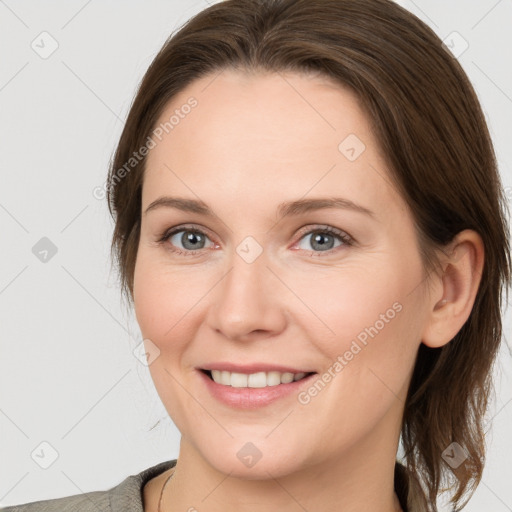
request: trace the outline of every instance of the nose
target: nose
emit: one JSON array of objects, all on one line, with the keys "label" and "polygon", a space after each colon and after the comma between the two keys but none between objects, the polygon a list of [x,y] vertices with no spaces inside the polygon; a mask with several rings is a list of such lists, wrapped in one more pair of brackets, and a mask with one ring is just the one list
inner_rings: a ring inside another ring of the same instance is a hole
[{"label": "nose", "polygon": [[231,261],[232,265],[225,276],[212,291],[211,302],[208,313],[208,323],[211,328],[228,339],[246,341],[253,339],[270,337],[282,332],[285,328],[287,320],[286,307],[287,293],[282,284],[268,266],[268,262],[263,253],[254,261],[247,262],[235,252]]}]

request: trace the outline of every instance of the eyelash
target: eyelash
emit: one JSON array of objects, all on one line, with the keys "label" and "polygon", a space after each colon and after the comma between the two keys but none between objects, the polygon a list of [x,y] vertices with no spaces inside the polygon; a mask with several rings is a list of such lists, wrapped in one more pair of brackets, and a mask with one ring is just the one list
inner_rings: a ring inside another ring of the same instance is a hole
[{"label": "eyelash", "polygon": [[[354,239],[344,232],[329,226],[324,226],[320,225],[301,233],[299,237],[297,243],[307,235],[318,233],[322,234],[327,233],[336,237],[343,243],[337,247],[324,251],[308,251],[312,257],[323,257],[323,254],[331,255],[344,247],[353,245]],[[192,226],[177,226],[177,227],[166,230],[159,237],[157,241],[158,244],[164,244],[175,234],[181,232],[190,232],[197,233],[209,238],[207,234],[202,230]],[[168,250],[179,255],[188,256],[194,256],[201,252],[204,249],[196,250],[182,250],[169,244]]]}]

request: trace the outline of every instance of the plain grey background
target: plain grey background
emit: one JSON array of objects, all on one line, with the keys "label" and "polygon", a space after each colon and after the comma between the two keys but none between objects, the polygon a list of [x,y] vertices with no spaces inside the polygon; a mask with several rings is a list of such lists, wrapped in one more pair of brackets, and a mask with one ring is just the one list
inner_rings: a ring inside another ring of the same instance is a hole
[{"label": "plain grey background", "polygon": [[[123,309],[115,273],[110,271],[109,249],[112,226],[105,200],[98,200],[92,192],[104,184],[109,162],[140,78],[168,36],[189,18],[209,5],[206,1],[118,1],[80,0],[47,2],[0,0],[0,235],[0,506],[4,506],[110,488],[128,476],[159,462],[178,457],[179,434],[160,401],[146,368],[132,352],[142,339],[134,316]],[[510,55],[512,48],[512,2],[508,0],[402,0],[398,2],[429,24],[456,54],[477,90],[488,120],[508,197],[512,201],[512,71]],[[466,511],[512,512],[512,475],[509,458],[512,451],[512,339],[510,308],[505,318],[506,337],[496,370],[497,394],[489,413],[488,459],[483,480]]]}]

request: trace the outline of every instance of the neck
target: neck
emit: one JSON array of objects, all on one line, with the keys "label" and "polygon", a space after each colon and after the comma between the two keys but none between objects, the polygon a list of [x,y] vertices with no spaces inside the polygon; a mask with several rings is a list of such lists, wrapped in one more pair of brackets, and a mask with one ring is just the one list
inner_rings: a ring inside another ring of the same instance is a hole
[{"label": "neck", "polygon": [[394,489],[394,469],[396,454],[396,446],[391,449],[370,439],[351,453],[337,454],[330,459],[306,465],[294,472],[276,476],[270,464],[265,472],[269,477],[258,479],[248,479],[237,476],[235,471],[218,471],[195,450],[194,446],[182,438],[178,460],[172,477],[167,483],[162,494],[161,512],[176,512],[186,510],[204,509],[210,512],[269,512],[278,509],[283,512],[295,512],[300,507],[305,510],[321,510],[325,512],[359,512],[362,508],[376,512],[402,512]]}]

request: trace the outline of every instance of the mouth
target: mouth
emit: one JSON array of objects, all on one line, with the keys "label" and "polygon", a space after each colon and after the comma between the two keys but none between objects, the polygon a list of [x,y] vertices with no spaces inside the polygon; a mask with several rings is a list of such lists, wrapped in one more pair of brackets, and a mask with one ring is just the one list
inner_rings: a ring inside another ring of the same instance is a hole
[{"label": "mouth", "polygon": [[226,370],[222,371],[211,369],[197,368],[200,379],[203,383],[207,392],[217,401],[228,407],[243,410],[253,410],[270,405],[292,397],[316,378],[317,372],[302,372],[298,374],[276,372],[236,373],[232,373]]}]

